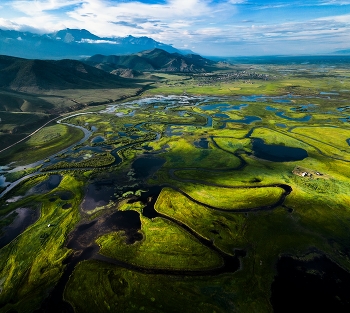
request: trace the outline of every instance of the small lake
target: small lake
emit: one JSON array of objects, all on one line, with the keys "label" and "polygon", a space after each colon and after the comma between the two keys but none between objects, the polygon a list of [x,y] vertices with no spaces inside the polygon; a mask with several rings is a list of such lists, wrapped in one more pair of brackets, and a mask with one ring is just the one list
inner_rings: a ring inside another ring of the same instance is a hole
[{"label": "small lake", "polygon": [[58,187],[62,179],[62,176],[57,174],[53,174],[55,175],[50,175],[48,179],[31,188],[26,194],[26,196],[34,194],[43,194],[48,192]]},{"label": "small lake", "polygon": [[95,137],[90,141],[93,143],[100,143],[105,141],[105,138],[101,136],[97,136]]},{"label": "small lake", "polygon": [[6,216],[8,216],[12,214],[16,214],[16,216],[11,224],[7,226],[2,229],[3,234],[0,238],[0,249],[9,243],[28,228],[29,226],[33,224],[39,219],[40,215],[40,211],[27,208],[18,208],[13,212]]},{"label": "small lake", "polygon": [[299,148],[290,147],[281,145],[270,145],[266,144],[262,139],[258,138],[254,138],[252,142],[253,154],[255,157],[262,159],[275,162],[284,162],[297,161],[305,159],[308,155],[307,151],[303,149]]},{"label": "small lake", "polygon": [[99,181],[90,183],[86,190],[85,195],[83,201],[81,205],[84,211],[90,211],[95,209],[95,208],[107,205],[114,195],[116,182],[113,180],[103,180]]},{"label": "small lake", "polygon": [[138,179],[144,179],[152,175],[165,163],[165,159],[147,155],[148,156],[143,156],[135,160],[132,164],[132,168],[134,169],[135,173],[135,178]]},{"label": "small lake", "polygon": [[205,149],[209,149],[209,142],[207,138],[202,138],[194,142],[194,146],[197,148]]}]

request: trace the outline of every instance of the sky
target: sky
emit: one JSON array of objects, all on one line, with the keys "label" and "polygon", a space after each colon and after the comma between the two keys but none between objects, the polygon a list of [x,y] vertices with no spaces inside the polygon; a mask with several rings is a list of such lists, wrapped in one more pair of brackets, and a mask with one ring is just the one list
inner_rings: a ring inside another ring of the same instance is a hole
[{"label": "sky", "polygon": [[67,28],[85,29],[101,37],[147,36],[163,43],[170,44],[179,49],[189,49],[197,53],[208,56],[288,55],[303,55],[331,53],[338,50],[350,49],[350,0],[217,0],[118,0],[0,0],[0,29],[11,29],[44,34]]}]

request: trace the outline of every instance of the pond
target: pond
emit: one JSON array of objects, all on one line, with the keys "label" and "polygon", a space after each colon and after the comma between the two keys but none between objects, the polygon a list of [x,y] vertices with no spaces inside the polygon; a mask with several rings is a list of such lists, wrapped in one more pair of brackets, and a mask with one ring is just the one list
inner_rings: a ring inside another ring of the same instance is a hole
[{"label": "pond", "polygon": [[62,176],[57,174],[53,174],[55,175],[50,175],[48,179],[31,188],[26,194],[26,196],[34,194],[43,194],[48,192],[58,187],[62,179]]},{"label": "pond", "polygon": [[194,146],[197,148],[205,149],[209,149],[209,142],[207,138],[200,138],[200,139],[194,142]]},{"label": "pond", "polygon": [[3,234],[0,238],[0,249],[9,243],[19,235],[25,231],[29,226],[33,224],[38,220],[40,216],[40,210],[35,210],[28,208],[18,208],[13,212],[6,216],[8,217],[12,214],[16,214],[16,216],[11,224],[7,226],[2,229]]},{"label": "pond", "polygon": [[254,138],[252,142],[253,155],[258,158],[270,161],[277,162],[284,162],[297,161],[302,160],[308,157],[307,151],[301,148],[297,148],[280,145],[270,145],[266,144],[262,139],[258,138]]},{"label": "pond", "polygon": [[95,208],[107,205],[114,195],[116,181],[109,179],[105,179],[107,180],[102,180],[90,183],[86,190],[85,195],[83,201],[81,205],[84,211],[90,211],[95,209]]},{"label": "pond", "polygon": [[100,143],[105,141],[105,138],[101,136],[97,136],[95,137],[90,141],[93,143]]},{"label": "pond", "polygon": [[143,156],[135,160],[132,164],[132,168],[134,169],[135,173],[134,177],[137,179],[144,179],[154,174],[165,162],[165,160],[161,158],[156,157],[149,155],[145,156]]}]

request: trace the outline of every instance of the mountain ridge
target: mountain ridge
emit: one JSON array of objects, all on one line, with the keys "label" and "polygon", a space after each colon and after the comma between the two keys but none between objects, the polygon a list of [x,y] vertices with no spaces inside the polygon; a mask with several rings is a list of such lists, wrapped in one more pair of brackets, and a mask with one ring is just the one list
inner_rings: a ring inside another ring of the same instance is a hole
[{"label": "mountain ridge", "polygon": [[130,54],[155,48],[159,48],[172,53],[176,52],[181,54],[186,52],[177,49],[170,45],[165,44],[148,37],[134,37],[130,35],[125,37],[100,37],[91,33],[85,29],[74,29],[66,28],[66,29],[51,33],[42,35],[29,32],[24,32],[13,30],[6,30],[0,29],[0,53],[3,55],[8,55],[22,58],[35,59],[80,59],[85,56],[91,56],[97,54]]},{"label": "mountain ridge", "polygon": [[164,50],[156,48],[128,55],[107,55],[97,54],[91,57],[84,59],[85,63],[110,72],[114,70],[123,69],[129,69],[138,71],[155,72],[171,72],[194,73],[207,72],[216,69],[215,66],[216,62],[210,60],[194,54],[182,55],[178,53],[170,53]]}]

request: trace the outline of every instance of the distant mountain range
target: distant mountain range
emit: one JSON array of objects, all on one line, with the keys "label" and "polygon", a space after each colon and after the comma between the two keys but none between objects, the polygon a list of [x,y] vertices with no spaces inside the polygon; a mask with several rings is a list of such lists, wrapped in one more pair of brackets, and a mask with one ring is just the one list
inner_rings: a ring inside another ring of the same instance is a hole
[{"label": "distant mountain range", "polygon": [[95,67],[114,74],[125,73],[125,69],[133,70],[133,75],[136,75],[135,71],[145,72],[143,71],[152,72],[158,71],[161,72],[176,72],[189,73],[206,72],[217,69],[214,62],[194,54],[182,55],[178,53],[170,53],[164,50],[156,48],[157,49],[148,50],[129,55],[111,55],[107,56],[99,54],[95,55],[84,60],[85,63]]},{"label": "distant mountain range", "polygon": [[50,90],[100,88],[108,88],[129,87],[136,83],[128,79],[119,77],[76,60],[31,60],[7,56],[0,56],[0,88],[24,92],[39,92],[45,90]]},{"label": "distant mountain range", "polygon": [[32,59],[65,59],[63,58],[76,59],[92,56],[96,54],[112,55],[121,54],[131,54],[146,50],[157,48],[164,50],[170,53],[177,53],[181,54],[188,53],[192,53],[192,51],[185,51],[176,49],[170,45],[163,44],[147,37],[133,37],[133,36],[109,38],[99,37],[83,29],[65,29],[54,33],[41,35],[28,32],[21,32],[13,30],[0,30],[0,54]]}]

